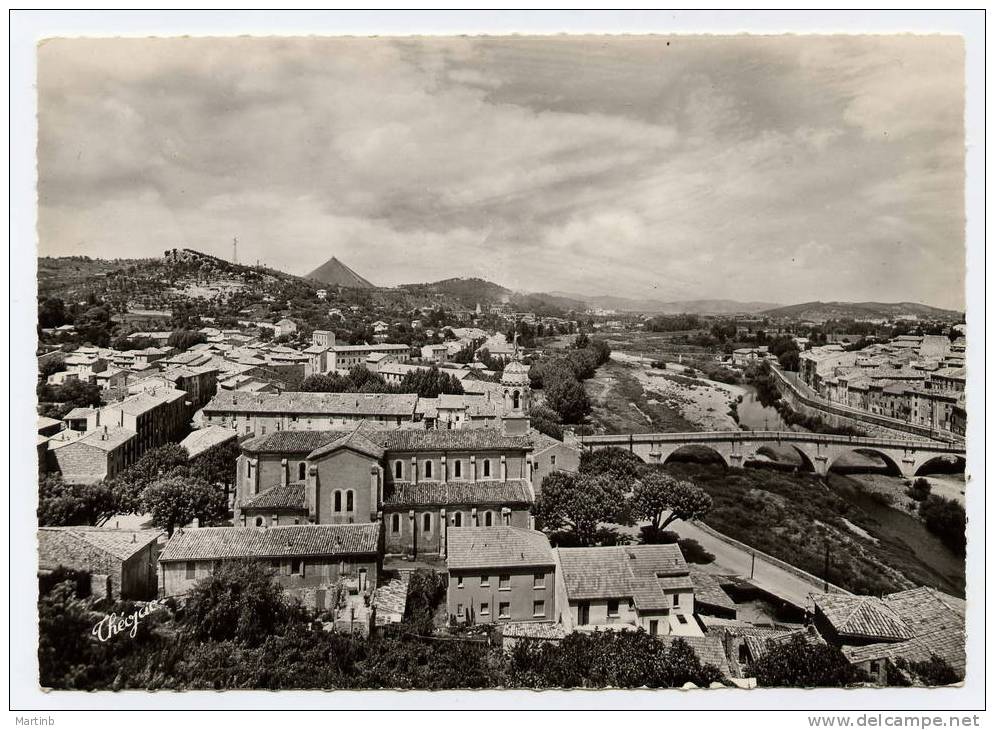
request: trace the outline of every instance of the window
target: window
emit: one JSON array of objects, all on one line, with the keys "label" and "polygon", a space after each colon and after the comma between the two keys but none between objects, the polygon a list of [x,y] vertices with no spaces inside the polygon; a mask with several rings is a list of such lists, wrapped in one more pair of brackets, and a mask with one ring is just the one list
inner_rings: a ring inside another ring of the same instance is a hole
[{"label": "window", "polygon": [[740,664],[746,664],[748,661],[748,653],[747,646],[745,642],[738,645],[738,660]]},{"label": "window", "polygon": [[609,600],[607,603],[607,613],[608,617],[619,617],[619,600]]},{"label": "window", "polygon": [[185,566],[187,579],[194,579],[196,576],[196,561],[187,561]]},{"label": "window", "polygon": [[431,479],[433,470],[433,461],[424,461],[424,473],[425,479]]},{"label": "window", "polygon": [[462,527],[462,512],[456,512],[453,516],[453,523],[455,527]]},{"label": "window", "polygon": [[306,463],[302,462],[298,466],[298,480],[303,482],[306,478]]},{"label": "window", "polygon": [[400,533],[400,516],[396,513],[391,516],[391,527],[392,533]]},{"label": "window", "polygon": [[879,674],[880,670],[880,666],[878,661],[871,661],[869,668],[871,674]]},{"label": "window", "polygon": [[334,491],[334,501],[333,512],[342,512],[342,495],[341,491]]},{"label": "window", "polygon": [[649,634],[652,636],[656,636],[658,633],[658,620],[649,620]]},{"label": "window", "polygon": [[479,612],[481,616],[489,616],[489,603],[483,601],[480,605],[480,610]]},{"label": "window", "polygon": [[291,574],[303,576],[304,574],[304,563],[302,559],[298,558],[293,558],[291,561]]},{"label": "window", "polygon": [[510,602],[499,602],[499,611],[498,618],[510,618]]},{"label": "window", "polygon": [[463,604],[461,603],[457,603],[456,610],[456,616],[458,617],[462,617],[463,613]]},{"label": "window", "polygon": [[499,575],[499,590],[510,590],[510,575]]},{"label": "window", "polygon": [[483,587],[489,587],[489,576],[485,574],[481,576],[480,581],[480,586]]},{"label": "window", "polygon": [[461,460],[456,460],[453,466],[454,474],[454,478],[458,479],[462,477],[461,468]]},{"label": "window", "polygon": [[682,614],[676,614],[677,619],[680,624],[684,625],[688,623],[688,620],[686,616]]},{"label": "window", "polygon": [[255,526],[259,527],[263,526],[264,522],[264,520],[262,516],[257,516],[255,519]]},{"label": "window", "polygon": [[270,567],[275,571],[279,571],[281,567],[281,561],[278,559],[272,559],[270,562]]},{"label": "window", "polygon": [[264,425],[262,425],[261,428],[261,434],[264,435],[265,435],[267,431],[267,427]]},{"label": "window", "polygon": [[396,460],[394,466],[394,473],[395,479],[401,479],[403,475],[403,464],[401,460]]},{"label": "window", "polygon": [[431,532],[431,514],[426,512],[423,516],[423,530],[426,534]]},{"label": "window", "polygon": [[541,573],[534,573],[533,580],[533,585],[535,589],[539,589],[544,588],[545,574],[540,572]]},{"label": "window", "polygon": [[490,459],[485,459],[483,463],[483,477],[490,477],[491,473],[491,464]]},{"label": "window", "polygon": [[463,576],[457,576],[456,578],[456,582],[457,588],[463,588]]},{"label": "window", "polygon": [[485,526],[490,527],[493,523],[493,513],[488,510],[485,514]]},{"label": "window", "polygon": [[346,511],[350,512],[354,511],[354,494],[353,490],[348,490],[346,493]]},{"label": "window", "polygon": [[545,612],[544,601],[533,601],[533,617],[545,617]]},{"label": "window", "polygon": [[556,462],[556,457],[555,455],[551,455],[550,460],[551,466],[554,466],[555,468]]},{"label": "window", "polygon": [[673,594],[672,604],[675,608],[680,606],[680,594],[675,593],[676,594]]}]

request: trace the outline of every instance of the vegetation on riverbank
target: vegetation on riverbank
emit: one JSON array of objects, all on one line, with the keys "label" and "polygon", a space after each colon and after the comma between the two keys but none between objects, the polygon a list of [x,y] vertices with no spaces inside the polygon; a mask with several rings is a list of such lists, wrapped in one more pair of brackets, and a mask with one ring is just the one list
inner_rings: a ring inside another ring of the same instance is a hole
[{"label": "vegetation on riverbank", "polygon": [[795,410],[781,396],[775,382],[775,377],[768,363],[746,369],[746,381],[755,387],[758,399],[763,406],[775,408],[783,420],[790,426],[799,426],[811,432],[816,433],[862,437],[868,435],[864,430],[849,426],[834,426],[818,416],[804,414]]},{"label": "vegetation on riverbank", "polygon": [[[929,585],[952,594],[963,594],[963,577],[941,575],[917,559],[915,552],[910,546],[882,532],[877,522],[813,474],[790,474],[763,469],[726,469],[719,465],[690,463],[671,463],[667,470],[700,486],[712,497],[713,505],[703,521],[720,532],[853,592],[874,595],[901,590],[918,585]],[[829,553],[829,569],[826,573],[826,549]]]}]

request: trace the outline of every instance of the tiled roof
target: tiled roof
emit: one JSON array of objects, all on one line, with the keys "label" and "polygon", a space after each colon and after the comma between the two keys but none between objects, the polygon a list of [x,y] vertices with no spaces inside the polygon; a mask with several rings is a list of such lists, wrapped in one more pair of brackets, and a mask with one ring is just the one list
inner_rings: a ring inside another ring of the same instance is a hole
[{"label": "tiled roof", "polygon": [[566,637],[567,632],[561,625],[546,621],[520,621],[500,624],[499,628],[503,638],[519,639],[558,640]]},{"label": "tiled roof", "polygon": [[305,496],[305,485],[302,481],[286,485],[278,485],[263,491],[242,505],[242,509],[297,509],[307,511]]},{"label": "tiled roof", "polygon": [[381,523],[359,524],[292,525],[266,528],[244,527],[212,527],[176,531],[160,555],[160,562],[197,560],[280,557],[326,556],[356,554],[375,554],[378,549]]},{"label": "tiled roof", "polygon": [[690,570],[690,576],[693,582],[695,602],[726,609],[736,611],[737,607],[735,603],[731,598],[722,588],[719,580],[716,576],[693,566]]},{"label": "tiled roof", "polygon": [[241,445],[243,451],[249,453],[300,453],[307,454],[342,437],[342,431],[277,431],[270,434],[256,437],[244,441]]},{"label": "tiled roof", "polygon": [[68,445],[80,443],[106,451],[111,451],[125,443],[136,436],[136,431],[123,427],[111,426],[113,427],[101,427],[96,430],[87,433],[79,438],[59,443],[52,443],[51,449],[58,449]]},{"label": "tiled roof", "polygon": [[38,528],[39,550],[39,566],[45,569],[53,569],[60,563],[54,554],[65,554],[67,547],[70,551],[81,542],[98,549],[120,560],[126,560],[159,538],[163,533],[158,530],[122,530],[81,526],[75,527],[42,527]]},{"label": "tiled roof", "polygon": [[339,449],[347,448],[366,454],[376,459],[382,458],[385,450],[379,445],[376,437],[378,433],[363,428],[362,424],[352,431],[344,434],[324,445],[317,448],[309,454],[308,459],[315,459]]},{"label": "tiled roof", "polygon": [[447,565],[449,569],[475,569],[550,566],[555,564],[553,554],[548,540],[542,532],[509,526],[492,527],[462,527],[449,529],[447,536]]},{"label": "tiled roof", "polygon": [[382,432],[382,441],[385,448],[391,451],[432,451],[455,450],[528,450],[532,448],[531,438],[525,435],[506,435],[497,429],[477,428],[448,430],[426,430],[398,429]]},{"label": "tiled roof", "polygon": [[[565,586],[570,600],[632,597],[638,609],[646,611],[666,607],[664,589],[692,588],[687,565],[677,545],[637,545],[633,546],[579,548],[560,548],[558,554]],[[670,578],[685,578],[671,582]]]},{"label": "tiled roof", "polygon": [[249,413],[279,413],[327,415],[341,414],[382,415],[413,415],[418,398],[417,394],[361,393],[334,393],[288,392],[272,394],[247,394],[224,391],[218,393],[204,409],[210,412],[216,411]]},{"label": "tiled roof", "polygon": [[879,598],[870,596],[857,596],[841,594],[819,594],[814,597],[816,607],[823,615],[844,642],[848,639],[867,640],[899,641],[911,638],[913,634],[911,630],[889,605]]},{"label": "tiled roof", "polygon": [[801,636],[810,646],[825,643],[813,626],[799,629],[787,630],[769,630],[763,633],[751,632],[741,633],[748,648],[754,662],[758,661],[772,649],[789,642],[796,636]]},{"label": "tiled roof", "polygon": [[90,407],[75,407],[63,417],[63,420],[67,420],[84,419],[96,412],[97,409]]},{"label": "tiled roof", "polygon": [[488,480],[474,482],[460,481],[439,482],[435,481],[423,481],[416,484],[404,481],[395,481],[384,488],[384,504],[395,506],[438,505],[488,505],[528,504],[532,502],[527,480],[521,479],[515,479],[506,481]]},{"label": "tiled roof", "polygon": [[921,587],[887,595],[881,599],[903,622],[913,636],[909,640],[882,642],[868,645],[843,647],[844,653],[852,663],[874,659],[901,657],[909,661],[926,661],[934,654],[944,659],[962,676],[966,667],[965,646],[965,622],[964,609],[959,601],[931,588]]},{"label": "tiled roof", "polygon": [[180,442],[180,446],[186,448],[190,458],[200,455],[215,446],[237,438],[237,432],[233,429],[217,426],[209,426],[193,431],[184,439]]},{"label": "tiled roof", "polygon": [[703,636],[664,635],[657,637],[670,647],[677,641],[683,641],[691,647],[702,664],[710,664],[718,668],[723,676],[730,676],[730,669],[721,638],[715,634],[707,634]]}]

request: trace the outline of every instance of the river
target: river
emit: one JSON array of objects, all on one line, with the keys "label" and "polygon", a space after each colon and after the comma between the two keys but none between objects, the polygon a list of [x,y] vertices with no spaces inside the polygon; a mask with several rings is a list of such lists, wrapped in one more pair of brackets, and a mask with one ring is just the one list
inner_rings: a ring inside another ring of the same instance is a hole
[{"label": "river", "polygon": [[744,385],[740,386],[744,392],[742,398],[737,405],[737,415],[740,426],[748,430],[758,431],[762,430],[795,431],[803,431],[803,428],[796,426],[789,426],[773,406],[764,406],[760,401],[755,387],[751,385]]}]

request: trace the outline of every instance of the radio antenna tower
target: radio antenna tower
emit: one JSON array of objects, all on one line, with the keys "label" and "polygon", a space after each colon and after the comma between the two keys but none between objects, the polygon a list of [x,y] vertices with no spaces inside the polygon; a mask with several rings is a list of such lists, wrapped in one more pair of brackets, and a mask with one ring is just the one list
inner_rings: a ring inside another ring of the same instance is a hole
[{"label": "radio antenna tower", "polygon": [[237,235],[233,239],[233,263],[236,264],[238,263],[237,252]]}]

